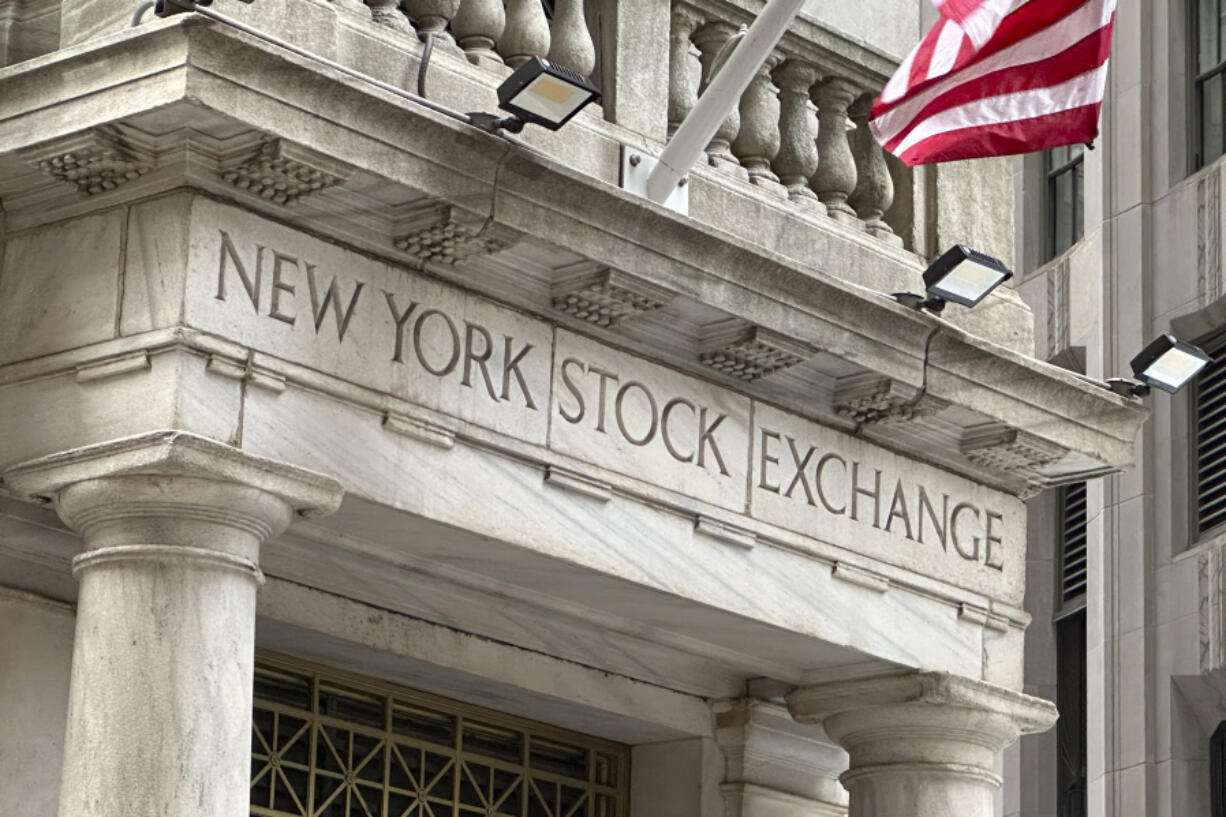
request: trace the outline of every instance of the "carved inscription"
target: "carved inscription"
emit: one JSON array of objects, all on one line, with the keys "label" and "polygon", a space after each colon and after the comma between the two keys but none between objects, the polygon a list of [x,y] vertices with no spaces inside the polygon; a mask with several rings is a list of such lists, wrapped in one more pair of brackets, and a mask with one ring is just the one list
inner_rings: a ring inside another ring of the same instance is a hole
[{"label": "carved inscription", "polygon": [[755,405],[754,458],[750,505],[752,516],[878,557],[888,562],[936,575],[953,575],[972,580],[988,571],[1017,577],[1024,561],[1019,549],[1024,541],[1024,506],[1017,500],[951,474],[888,452],[870,443],[759,403]]},{"label": "carved inscription", "polygon": [[[572,484],[613,486],[620,475],[748,516],[746,529],[759,539],[798,537],[796,546],[817,540],[892,564],[1008,598],[1020,597],[1024,566],[1025,506],[1015,498],[721,387],[504,308],[479,297],[272,224],[219,205],[203,201],[200,226],[193,231],[186,323],[274,356],[407,402],[394,410],[427,424],[455,417],[549,449],[561,458],[550,473],[564,473]],[[414,406],[439,412],[437,420]]]},{"label": "carved inscription", "polygon": [[550,445],[602,466],[679,491],[713,497],[713,501],[743,511],[749,400],[660,366],[632,357],[568,332],[558,332]]}]

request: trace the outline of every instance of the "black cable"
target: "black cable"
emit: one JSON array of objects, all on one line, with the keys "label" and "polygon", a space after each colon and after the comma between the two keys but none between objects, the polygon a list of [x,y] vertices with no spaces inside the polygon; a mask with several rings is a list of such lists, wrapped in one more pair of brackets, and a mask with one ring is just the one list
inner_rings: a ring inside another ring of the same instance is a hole
[{"label": "black cable", "polygon": [[156,4],[155,0],[147,0],[140,4],[134,14],[132,20],[131,27],[135,27],[141,24],[144,14]]},{"label": "black cable", "polygon": [[422,34],[424,45],[417,78],[417,95],[423,99],[427,98],[425,87],[426,76],[433,48],[434,35],[429,32]]}]

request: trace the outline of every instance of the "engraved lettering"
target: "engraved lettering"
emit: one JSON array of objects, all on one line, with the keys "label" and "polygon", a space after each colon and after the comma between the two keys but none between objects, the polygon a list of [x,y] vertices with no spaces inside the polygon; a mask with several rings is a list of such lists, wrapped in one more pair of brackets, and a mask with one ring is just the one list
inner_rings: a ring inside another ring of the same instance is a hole
[{"label": "engraved lettering", "polygon": [[[658,425],[658,413],[656,401],[648,389],[641,383],[637,381],[628,381],[617,392],[614,411],[616,420],[619,430],[624,438],[634,446],[645,446],[654,438]],[[647,400],[650,408],[650,422],[646,433],[638,438],[633,437],[627,428],[624,420],[623,405],[626,394],[633,388],[637,388],[643,393]]]},{"label": "engraved lettering", "polygon": [[713,435],[718,426],[726,419],[727,415],[722,413],[712,424],[707,425],[707,408],[703,407],[700,411],[697,465],[705,468],[704,459],[704,454],[708,444],[717,462],[721,475],[729,476],[723,459]]},{"label": "engraved lettering", "polygon": [[[436,376],[444,376],[453,371],[459,360],[461,350],[458,332],[450,317],[438,309],[429,309],[422,312],[414,324],[413,335],[414,350],[421,366],[427,371]],[[446,362],[443,366],[435,368],[427,359],[423,349],[422,338],[423,328],[427,320],[436,315],[444,322],[449,334],[451,345],[451,350]]]},{"label": "engraved lettering", "polygon": [[925,511],[942,546],[943,550],[948,550],[947,541],[949,502],[949,494],[943,494],[943,508],[939,518],[924,488],[920,486],[918,491],[919,501],[918,538],[919,543],[924,543],[924,527]]},{"label": "engraved lettering", "polygon": [[282,262],[292,263],[297,270],[298,260],[291,256],[285,255],[274,250],[273,254],[274,258],[272,277],[271,300],[269,315],[272,318],[282,321],[292,326],[296,322],[296,317],[282,313],[280,309],[280,296],[282,292],[294,295],[295,287],[281,281]]},{"label": "engraved lettering", "polygon": [[901,479],[896,481],[896,486],[884,529],[887,533],[891,531],[891,524],[896,517],[901,519],[905,527],[905,537],[914,541],[911,524],[905,498],[902,481]]},{"label": "engraved lettering", "polygon": [[669,454],[678,461],[684,463],[691,463],[696,455],[692,452],[685,455],[679,453],[670,436],[670,426],[669,422],[672,410],[678,406],[683,406],[689,409],[691,415],[696,415],[697,411],[693,403],[687,399],[678,397],[670,400],[666,403],[661,414],[661,438]]},{"label": "engraved lettering", "polygon": [[608,381],[618,382],[618,375],[614,373],[593,366],[589,366],[588,372],[597,374],[599,379],[597,423],[595,429],[597,432],[605,433],[605,427],[606,385]]},{"label": "engraved lettering", "polygon": [[[488,370],[487,365],[493,353],[492,339],[488,331],[481,325],[466,321],[465,326],[464,363],[463,375],[461,384],[471,388],[472,363],[476,363],[484,381],[488,394],[493,401],[497,402],[498,398]],[[478,336],[483,339],[483,351],[475,352],[475,340]]]},{"label": "engraved lettering", "polygon": [[815,506],[812,490],[808,482],[806,470],[809,462],[816,450],[814,446],[809,447],[803,458],[799,454],[795,440],[789,436],[787,440],[795,468],[795,474],[784,496],[790,498],[798,483],[803,487],[807,502],[811,506]]},{"label": "engraved lettering", "polygon": [[342,317],[340,296],[337,290],[337,279],[333,277],[324,295],[322,303],[319,298],[315,274],[316,267],[309,263],[305,263],[313,314],[316,335],[319,331],[330,304],[336,321],[338,342],[342,342],[352,317],[361,292],[365,282],[356,282],[348,307]]},{"label": "engraved lettering", "polygon": [[874,486],[872,490],[861,487],[859,483],[859,474],[860,462],[852,461],[852,479],[851,516],[853,520],[860,521],[858,511],[859,507],[858,502],[860,496],[871,497],[873,501],[873,527],[880,529],[879,517],[882,470],[878,469],[873,469],[875,473],[874,480]]},{"label": "engraved lettering", "polygon": [[760,447],[760,457],[759,470],[760,478],[758,487],[776,494],[780,492],[780,485],[768,483],[767,463],[778,465],[779,459],[769,454],[768,439],[779,441],[782,436],[777,432],[768,430],[764,428],[761,430]]},{"label": "engraved lettering", "polygon": [[384,294],[396,326],[396,335],[394,353],[392,358],[393,362],[403,362],[402,356],[404,328],[420,303],[412,301],[402,314],[396,306],[394,293],[385,290]]},{"label": "engraved lettering", "polygon": [[976,520],[980,518],[980,510],[969,503],[962,502],[955,505],[949,522],[950,536],[955,549],[962,558],[971,561],[978,561],[979,555],[980,537],[976,536],[972,537],[973,548],[970,553],[964,550],[958,534],[958,518],[966,510],[972,511]]},{"label": "engraved lettering", "polygon": [[1003,561],[993,561],[993,544],[999,545],[1003,542],[1000,537],[993,534],[993,520],[1003,522],[1003,516],[999,513],[993,511],[985,510],[985,530],[984,541],[985,545],[984,556],[984,566],[1003,572]]},{"label": "engraved lettering", "polygon": [[582,393],[571,378],[568,367],[575,365],[585,372],[586,368],[581,361],[575,358],[568,358],[561,364],[561,372],[563,383],[573,395],[578,405],[577,411],[572,415],[568,413],[566,407],[559,402],[559,412],[566,421],[573,424],[577,424],[582,421],[586,411],[585,402]]},{"label": "engraved lettering", "polygon": [[534,346],[526,343],[518,353],[512,356],[513,346],[513,339],[509,336],[505,336],[505,342],[503,364],[503,372],[501,398],[509,401],[510,383],[510,377],[513,373],[524,398],[526,407],[532,410],[536,410],[536,406],[529,391],[528,386],[519,365]]},{"label": "engraved lettering", "polygon": [[843,515],[847,510],[846,504],[836,509],[829,501],[826,495],[822,478],[825,467],[831,461],[836,461],[842,464],[845,476],[847,471],[847,462],[843,457],[835,453],[827,453],[820,458],[815,469],[815,485],[819,500],[828,512],[835,515]]},{"label": "engraved lettering", "polygon": [[254,281],[249,275],[228,233],[223,230],[219,230],[221,237],[221,247],[219,253],[218,289],[215,299],[225,301],[225,276],[226,262],[227,256],[236,270],[257,314],[259,313],[259,304],[261,287],[263,246],[257,245],[256,260],[256,271]]}]

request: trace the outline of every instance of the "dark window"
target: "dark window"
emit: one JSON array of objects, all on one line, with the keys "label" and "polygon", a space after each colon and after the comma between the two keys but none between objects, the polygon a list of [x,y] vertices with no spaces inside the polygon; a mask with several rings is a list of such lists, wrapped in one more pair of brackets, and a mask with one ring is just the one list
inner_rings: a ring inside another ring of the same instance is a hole
[{"label": "dark window", "polygon": [[1048,215],[1049,221],[1049,255],[1054,257],[1066,251],[1082,237],[1084,230],[1084,146],[1079,144],[1050,149],[1046,154]]},{"label": "dark window", "polygon": [[1058,817],[1085,817],[1087,798],[1086,647],[1085,612],[1084,608],[1059,620],[1056,625],[1057,667],[1057,706],[1059,713],[1056,729],[1058,757],[1057,765]]},{"label": "dark window", "polygon": [[1194,13],[1190,15],[1192,24],[1192,52],[1193,98],[1194,168],[1200,168],[1221,156],[1226,148],[1223,136],[1223,114],[1226,95],[1226,53],[1222,50],[1226,35],[1226,7],[1221,0],[1195,0]]},{"label": "dark window", "polygon": [[1202,346],[1214,359],[1197,377],[1193,396],[1195,448],[1195,530],[1198,537],[1226,523],[1226,354],[1226,334],[1219,334]]},{"label": "dark window", "polygon": [[1057,766],[1057,817],[1086,817],[1087,745],[1086,702],[1086,618],[1085,607],[1087,580],[1087,487],[1085,481],[1064,486],[1060,493],[1058,599],[1059,618],[1056,622],[1056,669],[1057,677],[1056,704],[1060,715],[1056,729],[1058,757]]},{"label": "dark window", "polygon": [[1210,738],[1210,766],[1209,773],[1211,792],[1211,817],[1221,817],[1226,814],[1226,722],[1221,722]]}]

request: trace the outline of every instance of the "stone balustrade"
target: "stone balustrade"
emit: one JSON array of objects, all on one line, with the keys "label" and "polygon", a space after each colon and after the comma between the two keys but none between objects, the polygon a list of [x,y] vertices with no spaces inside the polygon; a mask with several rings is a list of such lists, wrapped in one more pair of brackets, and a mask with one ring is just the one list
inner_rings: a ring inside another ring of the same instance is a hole
[{"label": "stone balustrade", "polygon": [[[710,165],[790,201],[798,208],[827,215],[834,220],[858,228],[886,242],[899,245],[903,242],[883,217],[893,203],[893,182],[886,158],[868,130],[867,119],[879,82],[849,75],[845,67],[823,64],[811,44],[800,43],[789,34],[752,80],[738,107],[728,116],[706,150]],[[712,79],[719,52],[749,18],[729,20],[726,10],[717,11],[702,2],[673,1],[670,44],[669,131],[674,131]]]}]

